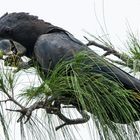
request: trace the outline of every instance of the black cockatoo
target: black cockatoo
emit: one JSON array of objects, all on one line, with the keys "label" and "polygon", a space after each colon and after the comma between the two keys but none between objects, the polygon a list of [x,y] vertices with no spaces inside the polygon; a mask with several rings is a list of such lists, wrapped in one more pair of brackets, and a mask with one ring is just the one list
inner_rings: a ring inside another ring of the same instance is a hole
[{"label": "black cockatoo", "polygon": [[[34,57],[41,66],[43,70],[47,73],[49,69],[53,69],[58,62],[63,58],[66,60],[72,58],[75,53],[82,51],[88,51],[92,52],[92,53],[96,59],[104,59],[95,53],[89,48],[77,39],[67,31],[61,28],[39,19],[35,16],[30,15],[27,13],[22,12],[20,13],[12,13],[3,15],[0,19],[0,37],[5,39],[9,39],[17,42],[21,44],[26,48],[26,52],[25,55],[30,58]],[[120,82],[123,86],[124,88],[132,90],[135,92],[139,93],[140,91],[140,81],[116,66],[104,60],[105,64],[102,63],[97,65],[93,65],[91,70],[96,73],[102,74],[111,79]]]}]

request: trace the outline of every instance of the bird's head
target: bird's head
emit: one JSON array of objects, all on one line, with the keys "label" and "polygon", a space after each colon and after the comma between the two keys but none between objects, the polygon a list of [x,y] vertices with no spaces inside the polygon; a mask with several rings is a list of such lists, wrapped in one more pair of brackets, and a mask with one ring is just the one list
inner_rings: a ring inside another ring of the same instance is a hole
[{"label": "bird's head", "polygon": [[48,29],[48,27],[53,26],[49,23],[45,22],[42,20],[38,19],[38,17],[36,16],[30,15],[27,13],[22,12],[18,13],[13,13],[7,14],[9,13],[4,14],[0,19],[0,37],[6,39],[10,39],[18,42],[24,46],[27,49],[28,53],[32,53],[34,46],[35,43],[40,35],[43,34],[47,33]]}]

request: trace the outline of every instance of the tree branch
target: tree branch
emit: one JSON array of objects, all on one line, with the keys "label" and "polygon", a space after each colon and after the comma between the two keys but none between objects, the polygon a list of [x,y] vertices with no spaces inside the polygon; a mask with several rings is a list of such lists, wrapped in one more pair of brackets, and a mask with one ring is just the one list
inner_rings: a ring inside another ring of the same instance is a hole
[{"label": "tree branch", "polygon": [[[82,118],[72,119],[68,118],[64,115],[62,114],[61,109],[62,108],[61,105],[62,103],[66,104],[65,103],[70,104],[72,103],[72,99],[69,103],[68,102],[67,98],[65,98],[66,100],[64,101],[64,97],[59,97],[59,99],[56,99],[52,97],[53,98],[48,98],[48,100],[36,102],[29,107],[27,108],[24,107],[20,109],[16,110],[11,109],[7,109],[5,110],[16,112],[20,112],[21,114],[21,115],[17,121],[17,122],[21,122],[25,116],[27,117],[24,123],[28,122],[29,121],[33,111],[40,108],[45,109],[47,113],[51,114],[55,114],[56,115],[63,121],[64,121],[64,124],[61,125],[56,127],[56,131],[57,130],[61,128],[66,125],[78,124],[85,123],[90,119],[90,116],[83,110],[82,110],[75,106],[75,107],[80,114],[81,114]],[[15,102],[12,97],[11,101],[12,100],[15,104]],[[68,109],[70,107],[68,106],[67,106]],[[54,102],[54,104],[51,103]],[[66,106],[64,107],[66,108]]]},{"label": "tree branch", "polygon": [[66,117],[60,112],[58,110],[57,114],[59,118],[65,122],[65,123],[61,125],[56,127],[56,131],[61,128],[67,125],[78,124],[86,123],[90,118],[90,116],[83,110],[79,110],[81,111],[77,111],[82,115],[82,118],[72,119],[70,119]]},{"label": "tree branch", "polygon": [[117,51],[112,47],[107,47],[94,41],[89,40],[88,38],[84,37],[88,42],[86,45],[89,46],[93,45],[104,50],[105,51],[107,52],[102,56],[106,56],[112,54],[120,59],[125,62],[128,62],[126,61],[130,58],[128,56],[118,52],[119,51]]}]

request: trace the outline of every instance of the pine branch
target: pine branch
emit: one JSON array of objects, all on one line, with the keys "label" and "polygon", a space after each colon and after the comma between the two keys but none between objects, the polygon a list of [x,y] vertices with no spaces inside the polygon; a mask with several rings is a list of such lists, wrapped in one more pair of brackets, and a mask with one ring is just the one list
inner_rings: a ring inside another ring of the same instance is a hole
[{"label": "pine branch", "polygon": [[89,42],[85,45],[89,46],[93,45],[105,51],[106,53],[102,56],[106,56],[112,54],[126,63],[129,58],[130,60],[129,55],[128,57],[125,53],[125,55],[117,51],[112,47],[108,47],[98,43],[94,41],[87,39],[89,38],[83,37]]},{"label": "pine branch", "polygon": [[[61,125],[56,127],[56,131],[57,130],[67,125],[79,124],[86,123],[90,118],[90,116],[83,110],[82,110],[75,106],[75,107],[80,114],[81,114],[82,118],[72,119],[68,118],[64,115],[63,114],[61,111],[61,104],[64,103],[68,104],[67,99],[67,98],[62,97],[62,100],[61,97],[57,100],[54,100],[56,99],[52,97],[50,100],[50,98],[45,100],[46,101],[42,101],[36,102],[29,107],[28,108],[24,107],[23,107],[20,109],[16,110],[10,109],[6,109],[6,110],[14,112],[18,112],[22,114],[21,115],[17,121],[18,122],[22,122],[23,118],[25,118],[26,115],[26,119],[24,123],[26,123],[30,120],[32,113],[34,110],[42,108],[42,109],[46,110],[46,112],[50,114],[54,114],[58,116],[63,122],[64,120],[64,124]],[[17,104],[13,98],[10,98],[11,102],[12,101],[19,106],[19,104]],[[52,102],[55,102],[53,106],[52,103]],[[71,104],[72,102],[73,101],[69,102]],[[67,106],[64,107],[67,108]],[[56,105],[57,103],[57,107]],[[69,109],[69,106],[68,107]]]}]

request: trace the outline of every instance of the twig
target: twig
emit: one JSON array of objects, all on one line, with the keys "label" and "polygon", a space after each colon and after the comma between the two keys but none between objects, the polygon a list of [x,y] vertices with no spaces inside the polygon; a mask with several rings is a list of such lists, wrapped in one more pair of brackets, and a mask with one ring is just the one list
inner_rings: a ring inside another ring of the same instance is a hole
[{"label": "twig", "polygon": [[[26,108],[19,103],[19,102],[14,99],[14,97],[12,97],[4,87],[4,85],[1,86],[3,87],[2,90],[6,95],[8,98],[7,100],[10,100],[20,107],[20,108],[24,109]],[[12,89],[12,96],[14,94]]]},{"label": "twig", "polygon": [[[79,124],[87,122],[90,118],[90,116],[83,110],[78,109],[75,105],[75,107],[78,111],[81,114],[82,118],[72,119],[67,118],[66,116],[61,113],[61,106],[62,102],[61,102],[62,100],[65,104],[64,99],[64,98],[63,96],[61,100],[60,98],[56,100],[54,99],[56,98],[51,97],[53,98],[49,98],[48,100],[36,102],[32,105],[30,107],[26,108],[25,107],[17,110],[9,109],[5,109],[9,111],[20,112],[21,114],[21,115],[17,121],[17,122],[21,122],[22,120],[25,116],[27,117],[24,123],[28,122],[31,116],[33,111],[36,109],[42,108],[46,110],[46,112],[50,114],[54,114],[58,116],[63,122],[64,120],[64,124],[61,125],[56,127],[56,131],[57,130],[61,128],[66,125]],[[55,102],[53,105],[52,102]],[[66,99],[67,101],[67,98]]]},{"label": "twig", "polygon": [[120,59],[125,62],[128,62],[126,61],[130,58],[129,57],[120,53],[111,47],[107,47],[94,41],[89,40],[88,38],[84,37],[88,42],[86,45],[89,46],[93,45],[98,47],[99,48],[103,49],[103,50],[107,52],[103,55],[106,56],[112,54]]},{"label": "twig", "polygon": [[0,102],[5,102],[6,104],[7,101],[11,101],[11,99],[8,99],[4,100],[0,100]]},{"label": "twig", "polygon": [[17,121],[17,122],[21,122],[24,117],[26,116],[27,118],[25,122],[24,122],[25,124],[28,120],[29,121],[30,118],[32,113],[35,109],[44,108],[44,102],[42,101],[38,102],[35,102],[34,104],[27,108],[24,107],[20,109],[16,110],[10,109],[5,109],[9,111],[20,112],[21,114],[21,115]]},{"label": "twig", "polygon": [[3,92],[6,94],[9,99],[10,100],[20,107],[20,108],[25,109],[25,107],[23,106],[18,102],[13,98],[15,97],[10,96],[7,91]]},{"label": "twig", "polygon": [[58,108],[57,108],[56,112],[53,113],[59,117],[59,118],[65,122],[65,123],[61,125],[56,127],[56,131],[61,128],[65,126],[66,125],[79,124],[87,122],[90,118],[90,116],[83,110],[77,108],[78,112],[81,114],[82,118],[72,119],[67,118],[66,116],[61,113],[60,103],[61,105],[61,103],[58,99],[58,103],[56,100],[57,104]]},{"label": "twig", "polygon": [[78,124],[86,123],[90,118],[90,117],[85,111],[82,110],[78,112],[82,115],[82,118],[72,119],[70,119],[66,117],[59,111],[57,112],[57,116],[62,120],[65,122],[65,123],[61,125],[56,127],[56,131],[61,128],[67,125]]}]

